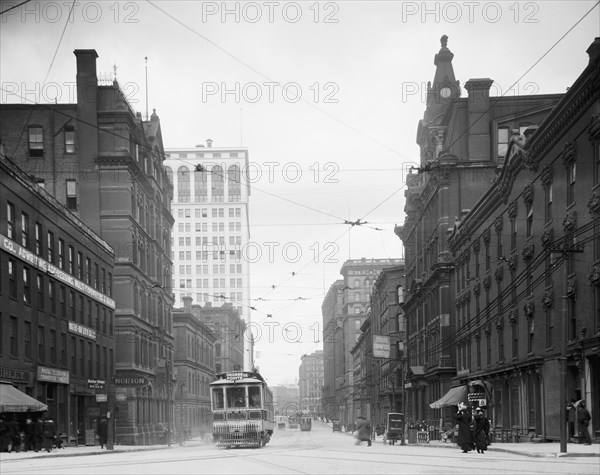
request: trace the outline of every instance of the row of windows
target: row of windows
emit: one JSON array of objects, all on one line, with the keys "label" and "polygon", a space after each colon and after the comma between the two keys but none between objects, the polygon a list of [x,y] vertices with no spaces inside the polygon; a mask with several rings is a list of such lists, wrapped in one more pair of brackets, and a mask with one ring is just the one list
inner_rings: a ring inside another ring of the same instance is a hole
[{"label": "row of windows", "polygon": [[[193,287],[194,279],[179,279],[180,284],[179,288],[186,289],[196,289],[207,288],[211,289],[215,292],[219,292],[215,289],[222,288],[227,288],[226,283],[227,279],[223,278],[213,278],[212,281],[212,286],[207,285],[210,279],[195,279],[195,287]],[[229,279],[229,288],[243,288],[243,280],[239,278],[237,279]]]},{"label": "row of windows", "polygon": [[[28,129],[28,141],[29,157],[34,158],[44,158],[44,131],[42,126],[36,125],[30,125]],[[65,126],[63,129],[63,149],[65,154],[75,154],[75,130],[73,126]]]},{"label": "row of windows", "polygon": [[[230,260],[234,260],[237,262],[241,262],[242,258],[241,250],[231,250],[227,251],[223,250],[212,250],[212,251],[196,251],[196,256],[198,256],[198,253],[201,252],[201,257],[196,257],[197,260],[201,260],[205,263],[212,255],[212,259],[216,260],[218,259],[224,262],[229,257]],[[180,260],[187,260],[191,260],[191,253],[189,259],[185,253],[183,258],[180,257]],[[180,256],[181,256],[181,252],[190,253],[192,251],[180,251]],[[174,253],[172,253],[172,260],[176,259]]]},{"label": "row of windows", "polygon": [[[207,152],[209,153],[201,152],[191,152],[189,153],[178,153],[178,158],[182,159],[193,158],[221,158],[222,155],[221,152]],[[238,152],[229,152],[225,154],[230,158],[238,158]]]},{"label": "row of windows", "polygon": [[[58,285],[54,279],[46,277],[44,273],[38,272],[25,265],[20,265],[19,261],[9,258],[7,262],[8,296],[14,300],[21,298],[26,305],[35,306],[41,310],[46,310],[46,304],[50,315],[57,315],[62,318],[85,325],[107,335],[113,336],[113,311],[73,290],[68,289],[65,285]],[[22,283],[19,289],[19,279]],[[0,284],[0,294],[3,289]],[[4,271],[0,270],[0,277]]]},{"label": "row of windows", "polygon": [[[178,233],[188,232],[192,232],[192,223],[184,223],[180,222],[178,225]],[[196,232],[208,232],[208,223],[202,223],[196,222],[194,228]],[[221,222],[219,223],[213,223],[211,228],[213,232],[225,232],[225,223]],[[241,222],[229,222],[228,227],[229,231],[241,231]]]},{"label": "row of windows", "polygon": [[[15,358],[22,357],[26,360],[46,364],[59,365],[69,369],[70,375],[93,376],[106,378],[113,373],[113,350],[99,344],[72,335],[68,337],[67,333],[60,333],[54,328],[48,328],[43,325],[39,325],[35,328],[31,322],[20,320],[17,316],[11,315],[7,317],[0,311],[0,326],[5,329],[0,336],[0,355],[5,355]],[[3,343],[7,343],[6,348]]]},{"label": "row of windows", "polygon": [[[195,246],[209,246],[209,236],[203,236],[201,237],[195,237]],[[179,237],[178,242],[179,247],[188,247],[192,246],[192,237]],[[213,245],[225,244],[225,236],[212,236],[210,241],[211,241]],[[229,236],[229,245],[241,244],[241,236]],[[185,259],[190,260],[191,258],[184,257],[180,257],[180,259]],[[181,252],[185,251],[180,251],[179,255],[181,256]]]},{"label": "row of windows", "polygon": [[97,263],[92,264],[92,258],[84,256],[83,252],[77,251],[73,245],[65,243],[64,239],[60,238],[56,239],[53,231],[48,230],[44,239],[43,225],[36,221],[32,231],[29,215],[22,211],[18,223],[14,204],[7,201],[7,238],[19,243],[25,248],[32,251],[39,256],[75,277],[105,294],[112,297],[112,274]]},{"label": "row of windows", "polygon": [[[173,182],[173,172],[170,167],[166,167],[166,171],[169,178],[174,187],[174,192],[178,202],[183,203],[190,202],[191,194],[191,177],[190,169],[185,166],[180,166],[177,170],[177,181]],[[223,167],[216,165],[211,168],[210,173],[211,182],[210,185],[212,200],[218,202],[223,201],[225,188],[225,173]],[[227,177],[229,201],[235,202],[241,200],[241,174],[239,166],[235,165],[231,165],[227,170]],[[194,187],[194,200],[197,202],[206,202],[208,199],[208,188],[209,190],[208,177],[209,173],[202,169],[194,171],[193,189]]]},{"label": "row of windows", "polygon": [[[179,208],[177,214],[177,218],[191,218],[192,209],[188,208]],[[193,210],[195,218],[204,218],[208,217],[208,208],[197,208]],[[223,218],[225,217],[225,208],[211,208],[211,215],[214,219],[218,217]],[[232,218],[235,217],[241,217],[241,208],[233,208],[229,207],[228,210],[228,217]]]},{"label": "row of windows", "polygon": [[[185,275],[200,274],[208,275],[209,269],[209,264],[205,264],[201,265],[195,265],[195,273],[192,272],[192,265],[179,265],[179,274]],[[227,268],[225,264],[213,264],[212,269],[212,274],[226,274],[226,270]],[[230,274],[242,273],[242,264],[230,264],[228,269]]]}]

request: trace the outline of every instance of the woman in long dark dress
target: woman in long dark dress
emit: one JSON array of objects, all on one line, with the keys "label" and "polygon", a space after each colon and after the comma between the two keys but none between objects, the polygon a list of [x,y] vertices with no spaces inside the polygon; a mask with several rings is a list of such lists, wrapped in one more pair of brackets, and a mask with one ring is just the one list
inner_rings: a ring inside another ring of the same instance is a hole
[{"label": "woman in long dark dress", "polygon": [[466,406],[461,402],[458,406],[458,412],[456,416],[458,427],[458,438],[457,442],[463,453],[466,453],[474,448],[471,426],[472,418],[470,413]]},{"label": "woman in long dark dress", "polygon": [[488,440],[488,436],[490,428],[489,420],[485,417],[481,408],[476,408],[474,415],[473,438],[478,453],[484,453],[485,450],[487,450]]}]

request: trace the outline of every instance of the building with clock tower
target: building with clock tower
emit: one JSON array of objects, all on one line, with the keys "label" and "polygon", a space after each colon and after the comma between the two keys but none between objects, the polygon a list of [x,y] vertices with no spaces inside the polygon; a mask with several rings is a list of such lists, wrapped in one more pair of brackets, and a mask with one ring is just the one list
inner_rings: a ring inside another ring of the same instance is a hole
[{"label": "building with clock tower", "polygon": [[[513,94],[489,97],[494,80],[487,78],[469,79],[464,85],[466,96],[454,73],[452,62],[454,56],[448,47],[448,36],[441,37],[441,48],[434,58],[435,72],[433,82],[428,83],[426,107],[423,117],[418,123],[416,141],[420,148],[420,167],[408,173],[404,224],[395,228],[405,247],[405,312],[408,333],[406,376],[407,415],[413,420],[453,421],[453,408],[430,403],[448,394],[452,386],[460,383],[461,373],[470,369],[457,367],[457,348],[456,331],[458,319],[469,319],[466,297],[459,301],[455,299],[456,279],[470,280],[473,276],[455,274],[457,263],[449,248],[447,239],[455,223],[470,210],[496,179],[503,165],[511,136],[535,130],[561,98],[562,94],[517,96]],[[493,249],[494,260],[503,257],[501,250]],[[464,258],[479,259],[479,255]],[[482,256],[481,266],[486,265]]]}]

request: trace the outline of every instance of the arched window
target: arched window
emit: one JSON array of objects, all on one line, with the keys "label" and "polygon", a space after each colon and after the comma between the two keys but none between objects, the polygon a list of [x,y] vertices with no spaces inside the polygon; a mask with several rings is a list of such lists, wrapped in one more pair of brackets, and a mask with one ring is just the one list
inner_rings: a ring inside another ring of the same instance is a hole
[{"label": "arched window", "polygon": [[186,166],[181,166],[177,172],[177,178],[178,184],[177,183],[178,198],[179,203],[186,203],[190,201],[190,175],[189,170]]},{"label": "arched window", "polygon": [[207,202],[207,171],[196,171],[194,174],[195,199],[195,202]]},{"label": "arched window", "polygon": [[237,165],[233,165],[228,168],[227,176],[228,174],[228,189],[229,201],[239,202],[241,198],[241,176],[240,169]]},{"label": "arched window", "polygon": [[224,202],[224,179],[223,170],[221,166],[217,165],[212,168],[211,173],[212,187],[212,201],[217,202]]}]

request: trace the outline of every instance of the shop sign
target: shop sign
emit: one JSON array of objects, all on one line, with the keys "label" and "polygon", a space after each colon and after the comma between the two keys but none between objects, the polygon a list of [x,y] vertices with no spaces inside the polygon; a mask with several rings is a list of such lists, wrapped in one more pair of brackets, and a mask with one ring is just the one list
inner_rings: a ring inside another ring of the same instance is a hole
[{"label": "shop sign", "polygon": [[96,401],[99,402],[106,402],[107,400],[107,394],[96,394]]},{"label": "shop sign", "polygon": [[31,265],[44,272],[48,273],[58,280],[86,294],[96,300],[112,309],[116,308],[114,300],[103,294],[92,287],[77,279],[61,269],[46,261],[32,252],[21,246],[4,235],[0,234],[0,248],[11,253],[30,265]]},{"label": "shop sign", "polygon": [[8,380],[12,381],[28,383],[29,381],[29,371],[26,371],[12,368],[0,367],[0,380]]},{"label": "shop sign", "polygon": [[116,396],[116,401],[120,402],[124,402],[127,401],[127,395],[126,393],[118,392],[114,395]]},{"label": "shop sign", "polygon": [[149,383],[147,378],[143,376],[130,375],[126,375],[122,376],[114,376],[114,383],[116,386],[127,387],[140,387],[147,386]]},{"label": "shop sign", "polygon": [[373,335],[373,357],[380,358],[390,358],[390,337],[383,335]]},{"label": "shop sign", "polygon": [[486,396],[485,393],[469,393],[468,396],[468,400],[469,402],[482,399],[485,399]]},{"label": "shop sign", "polygon": [[105,387],[106,382],[105,380],[93,379],[88,379],[87,384],[87,388],[90,389],[104,389]]},{"label": "shop sign", "polygon": [[96,332],[95,330],[85,326],[72,321],[68,321],[68,327],[69,331],[85,337],[92,340],[96,341]]},{"label": "shop sign", "polygon": [[61,384],[69,384],[69,372],[67,371],[54,368],[50,368],[41,366],[38,366],[37,371],[37,377],[38,381],[42,381]]}]

